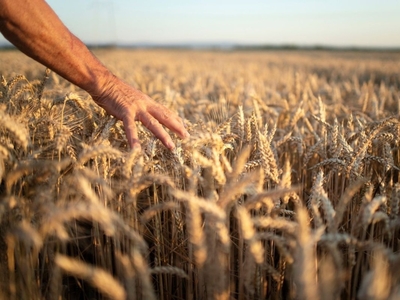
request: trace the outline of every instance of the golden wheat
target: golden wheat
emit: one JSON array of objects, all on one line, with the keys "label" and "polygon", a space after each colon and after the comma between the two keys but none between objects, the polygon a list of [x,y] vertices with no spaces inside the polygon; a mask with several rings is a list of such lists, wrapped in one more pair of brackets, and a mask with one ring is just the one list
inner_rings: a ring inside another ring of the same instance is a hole
[{"label": "golden wheat", "polygon": [[133,50],[97,50],[97,55],[114,73],[179,114],[183,118],[191,137],[183,141],[172,135],[177,148],[171,153],[138,122],[138,131],[143,151],[129,149],[122,123],[98,108],[87,94],[16,51],[4,51],[0,58],[0,297],[7,299],[290,299],[397,299],[399,288],[399,222],[400,98],[398,74],[399,53],[305,52],[232,52]]}]

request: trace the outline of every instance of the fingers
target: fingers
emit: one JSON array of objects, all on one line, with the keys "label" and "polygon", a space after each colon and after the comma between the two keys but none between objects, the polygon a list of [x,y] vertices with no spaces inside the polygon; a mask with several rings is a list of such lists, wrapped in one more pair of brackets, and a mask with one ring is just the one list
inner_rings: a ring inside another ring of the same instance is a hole
[{"label": "fingers", "polygon": [[154,136],[158,138],[164,145],[166,147],[170,150],[172,150],[176,147],[172,140],[170,136],[163,127],[158,120],[148,113],[145,113],[140,116],[139,121],[154,134]]},{"label": "fingers", "polygon": [[162,124],[178,135],[179,137],[183,139],[189,137],[189,134],[186,129],[181,118],[180,118],[174,113],[167,108],[159,104],[158,104],[153,107],[154,108],[149,109],[149,113],[153,115],[155,119],[156,119]]},{"label": "fingers", "polygon": [[124,120],[123,120],[125,131],[127,138],[129,144],[132,149],[137,148],[141,149],[140,142],[138,136],[137,128],[135,123],[135,119],[129,116]]},{"label": "fingers", "polygon": [[162,105],[156,102],[148,96],[124,83],[120,80],[118,85],[115,89],[117,93],[108,94],[107,101],[96,101],[110,114],[115,116],[123,121],[128,142],[131,147],[140,147],[140,142],[138,138],[138,132],[136,126],[135,121],[141,121],[143,125],[149,129],[168,149],[173,150],[175,145],[163,126],[167,127],[181,138],[186,138],[190,135],[185,128],[182,120],[174,113]]},{"label": "fingers", "polygon": [[135,120],[139,121],[148,129],[162,142],[164,146],[170,150],[174,150],[175,145],[170,136],[164,128],[163,125],[167,127],[182,138],[186,138],[190,135],[185,128],[182,120],[178,116],[162,105],[155,103],[146,107],[148,109],[143,109],[138,113],[125,114],[123,121],[129,145],[133,148],[136,147],[140,147],[140,143],[136,126]]}]

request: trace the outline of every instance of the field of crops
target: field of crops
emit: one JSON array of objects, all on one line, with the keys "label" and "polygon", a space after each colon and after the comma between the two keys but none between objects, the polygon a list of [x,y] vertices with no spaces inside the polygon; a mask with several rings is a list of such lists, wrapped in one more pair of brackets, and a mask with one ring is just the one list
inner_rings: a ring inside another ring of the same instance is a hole
[{"label": "field of crops", "polygon": [[400,190],[400,123],[400,53],[324,52],[204,52],[176,50],[100,50],[95,53],[115,74],[175,111],[184,119],[191,137],[182,141],[174,137],[177,148],[171,153],[144,128],[140,127],[142,151],[132,151],[128,148],[122,124],[97,107],[86,93],[16,51],[0,52],[0,266],[0,299],[325,299],[400,299],[400,223],[399,212]]}]

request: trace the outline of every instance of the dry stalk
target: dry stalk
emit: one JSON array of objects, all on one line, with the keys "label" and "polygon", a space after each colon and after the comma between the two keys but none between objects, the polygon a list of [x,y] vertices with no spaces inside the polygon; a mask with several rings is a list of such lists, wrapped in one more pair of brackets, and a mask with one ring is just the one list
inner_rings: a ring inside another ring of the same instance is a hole
[{"label": "dry stalk", "polygon": [[113,278],[111,274],[108,273],[100,268],[95,267],[85,263],[79,260],[75,259],[59,254],[55,258],[55,262],[61,270],[69,274],[85,280],[87,281],[96,288],[104,294],[113,299],[118,300],[126,300],[126,293],[124,289],[120,283]]}]

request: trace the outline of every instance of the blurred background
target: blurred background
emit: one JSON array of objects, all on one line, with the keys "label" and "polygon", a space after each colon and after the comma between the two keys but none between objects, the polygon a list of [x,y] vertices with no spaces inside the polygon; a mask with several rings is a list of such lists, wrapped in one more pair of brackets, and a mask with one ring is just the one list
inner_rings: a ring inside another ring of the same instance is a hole
[{"label": "blurred background", "polygon": [[[138,1],[124,0],[94,0],[86,1],[72,0],[68,1],[48,0],[49,4],[71,31],[89,45],[96,46],[110,45],[127,46],[164,46],[215,47],[227,48],[239,45],[245,46],[314,47],[400,48],[400,1],[396,0],[373,1],[369,0],[357,1],[340,0],[332,1],[305,0],[301,1],[292,0],[274,1],[248,0],[244,1],[212,0],[171,0],[167,1],[155,0]],[[5,44],[5,39],[1,36],[0,44]]]}]

